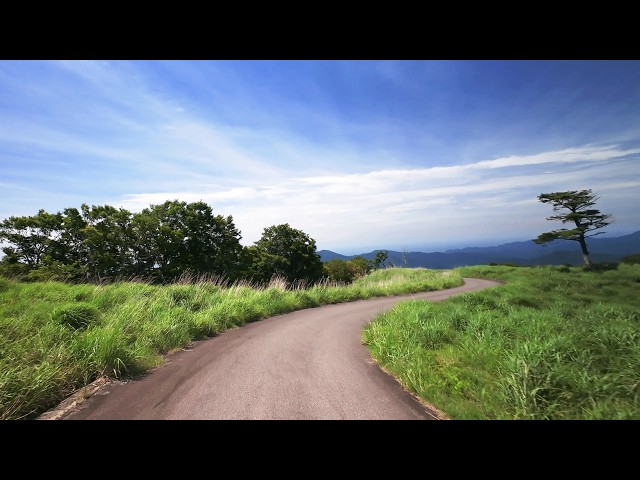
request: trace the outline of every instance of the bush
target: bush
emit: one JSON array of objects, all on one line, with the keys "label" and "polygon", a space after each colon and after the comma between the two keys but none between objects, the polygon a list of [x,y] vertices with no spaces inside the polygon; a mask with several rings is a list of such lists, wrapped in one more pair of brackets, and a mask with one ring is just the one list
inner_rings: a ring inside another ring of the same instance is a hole
[{"label": "bush", "polygon": [[63,325],[69,326],[75,330],[85,329],[90,325],[98,322],[99,318],[99,311],[92,305],[85,303],[67,303],[55,309],[54,310],[51,315],[51,319]]},{"label": "bush", "polygon": [[87,267],[76,262],[70,265],[66,265],[58,261],[52,261],[28,272],[23,278],[24,281],[31,282],[37,282],[56,281],[72,283],[79,283],[86,279]]},{"label": "bush", "polygon": [[328,261],[323,264],[323,271],[325,276],[332,281],[344,283],[351,283],[356,277],[356,272],[347,261],[340,259],[334,259]]},{"label": "bush", "polygon": [[22,278],[30,271],[28,265],[22,263],[5,261],[6,257],[0,263],[0,275],[12,279],[20,280]]},{"label": "bush", "polygon": [[626,256],[621,259],[621,262],[627,264],[640,264],[640,253],[636,254],[634,254]]}]

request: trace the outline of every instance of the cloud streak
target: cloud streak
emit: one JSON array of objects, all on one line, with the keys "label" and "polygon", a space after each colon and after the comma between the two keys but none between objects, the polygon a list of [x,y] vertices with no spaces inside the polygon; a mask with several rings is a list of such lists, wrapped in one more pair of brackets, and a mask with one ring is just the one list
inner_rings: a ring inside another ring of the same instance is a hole
[{"label": "cloud streak", "polygon": [[[549,191],[590,188],[597,192],[614,193],[639,200],[640,173],[629,171],[638,160],[639,149],[621,149],[615,146],[593,147],[588,146],[554,152],[486,161],[459,166],[371,171],[358,174],[294,177],[269,185],[262,184],[213,192],[206,190],[127,195],[121,206],[134,210],[169,199],[177,198],[187,201],[203,200],[213,205],[216,210],[233,216],[247,244],[257,240],[264,228],[277,223],[289,223],[308,232],[326,249],[344,248],[355,238],[361,239],[359,244],[372,248],[390,248],[389,243],[397,247],[403,244],[443,245],[449,242],[467,244],[499,237],[505,239],[531,236],[546,225],[547,208],[537,202],[537,195]],[[550,165],[573,163],[579,169],[561,172],[547,172]],[[496,221],[502,224],[500,228],[493,227]]]}]

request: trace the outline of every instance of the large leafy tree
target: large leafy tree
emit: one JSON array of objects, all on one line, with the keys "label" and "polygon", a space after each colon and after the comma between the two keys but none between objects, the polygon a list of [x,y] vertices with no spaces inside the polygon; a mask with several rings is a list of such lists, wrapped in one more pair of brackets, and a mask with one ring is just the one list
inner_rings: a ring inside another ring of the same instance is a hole
[{"label": "large leafy tree", "polygon": [[195,273],[205,273],[234,278],[240,264],[240,253],[242,249],[240,242],[241,234],[234,224],[232,216],[214,215],[210,206],[203,202],[194,202],[184,206],[184,223],[187,234],[184,239],[185,253],[183,260],[185,268]]},{"label": "large leafy tree", "polygon": [[55,255],[60,246],[59,242],[61,233],[62,214],[51,214],[41,209],[36,216],[11,216],[0,223],[0,238],[13,246],[3,247],[3,252],[13,261],[24,263],[31,269],[38,268],[45,263],[47,256]]},{"label": "large leafy tree", "polygon": [[261,237],[255,244],[254,261],[253,266],[254,274],[261,280],[266,280],[277,275],[284,277],[289,282],[303,281],[313,283],[321,279],[323,275],[323,264],[316,250],[316,242],[307,234],[300,230],[293,228],[288,224],[282,224],[265,228]]},{"label": "large leafy tree", "polygon": [[66,208],[63,215],[61,241],[62,246],[58,253],[60,255],[55,259],[65,263],[78,264],[88,266],[89,262],[89,250],[86,242],[87,234],[86,226],[88,226],[87,219],[77,208]]},{"label": "large leafy tree", "polygon": [[188,203],[174,200],[150,207],[135,215],[132,221],[132,232],[136,240],[133,253],[138,269],[136,273],[168,281],[174,279],[182,273],[189,272],[196,275],[209,274],[234,278],[239,265],[242,248],[240,242],[241,236],[234,224],[231,216],[214,215],[210,206],[203,202]]},{"label": "large leafy tree", "polygon": [[[83,251],[77,252],[81,257],[86,253],[90,275],[95,278],[112,277],[128,273],[133,263],[132,247],[133,241],[130,226],[132,214],[127,210],[110,206],[90,206],[83,204],[81,207],[82,215],[85,225],[79,232]],[[71,223],[80,225],[79,220],[75,218],[75,212],[67,212],[72,214]],[[73,227],[69,233],[76,233]]]},{"label": "large leafy tree", "polygon": [[584,266],[588,268],[592,265],[586,242],[586,238],[606,232],[600,231],[594,232],[612,223],[611,215],[601,213],[599,209],[592,208],[599,198],[589,189],[586,190],[575,190],[540,194],[537,199],[543,203],[550,203],[553,207],[553,211],[559,213],[546,218],[547,220],[560,221],[564,224],[571,224],[573,228],[563,228],[543,233],[533,240],[536,244],[544,244],[556,240],[569,240],[579,242],[582,251]]},{"label": "large leafy tree", "polygon": [[134,236],[136,240],[136,244],[134,256],[141,262],[138,273],[162,281],[170,281],[183,273],[188,263],[185,258],[187,232],[183,214],[186,203],[175,200],[156,205],[152,205],[134,216],[133,225]]}]

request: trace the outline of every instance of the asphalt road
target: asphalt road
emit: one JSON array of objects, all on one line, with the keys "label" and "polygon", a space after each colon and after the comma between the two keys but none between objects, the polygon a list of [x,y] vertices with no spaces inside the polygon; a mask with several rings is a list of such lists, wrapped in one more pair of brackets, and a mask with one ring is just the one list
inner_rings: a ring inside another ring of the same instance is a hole
[{"label": "asphalt road", "polygon": [[378,313],[390,308],[399,301],[407,299],[425,299],[441,301],[455,294],[495,286],[498,282],[466,278],[464,286],[441,291],[371,299],[307,309],[273,317],[225,332],[213,338],[198,342],[168,357],[165,364],[137,380],[125,383],[113,382],[107,384],[78,406],[56,417],[63,419],[378,419],[435,419],[444,417],[417,400],[400,386],[395,379],[379,368],[361,342],[362,327]]}]

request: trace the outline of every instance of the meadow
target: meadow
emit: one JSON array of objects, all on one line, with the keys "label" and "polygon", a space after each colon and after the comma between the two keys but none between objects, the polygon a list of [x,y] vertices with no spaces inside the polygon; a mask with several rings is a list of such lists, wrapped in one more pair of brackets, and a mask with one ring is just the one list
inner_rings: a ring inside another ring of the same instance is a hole
[{"label": "meadow", "polygon": [[443,289],[461,285],[463,281],[460,273],[422,269],[385,269],[375,271],[347,285],[323,282],[309,288],[302,284],[289,285],[282,279],[275,279],[265,285],[252,285],[241,282],[230,284],[217,278],[183,276],[173,284],[161,286],[138,281],[124,281],[107,284],[71,284],[51,281],[24,283],[0,277],[0,420],[33,419],[56,405],[70,394],[102,376],[114,378],[133,378],[163,363],[166,354],[186,346],[193,341],[207,338],[252,321],[305,308],[374,297]]},{"label": "meadow", "polygon": [[619,265],[617,269],[586,271],[581,267],[553,266],[540,267],[494,266],[461,267],[450,271],[394,268],[375,271],[347,286],[326,282],[310,287],[289,284],[278,278],[267,285],[229,284],[219,279],[182,277],[177,283],[163,286],[137,281],[124,281],[101,285],[52,282],[22,283],[0,277],[0,419],[32,419],[51,408],[72,393],[100,377],[133,378],[163,363],[165,355],[199,340],[262,318],[305,308],[372,297],[443,289],[461,285],[463,277],[489,278],[505,282],[501,286],[477,292],[465,293],[438,304],[422,300],[404,301],[374,319],[364,330],[362,339],[376,361],[408,389],[453,419],[640,419],[640,265]]},{"label": "meadow", "polygon": [[379,364],[398,379],[406,388],[453,419],[610,420],[640,419],[640,265],[621,264],[615,269],[595,269],[587,272],[581,267],[557,266],[533,267],[501,266],[478,266],[457,268],[453,271],[465,277],[486,278],[503,281],[504,285],[477,292],[459,295],[439,304],[418,300],[404,301],[374,319],[363,331],[363,341]]}]

